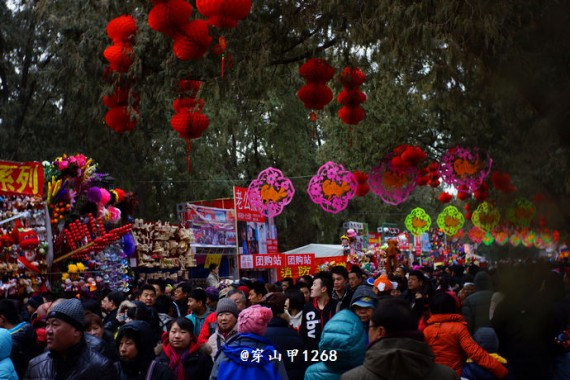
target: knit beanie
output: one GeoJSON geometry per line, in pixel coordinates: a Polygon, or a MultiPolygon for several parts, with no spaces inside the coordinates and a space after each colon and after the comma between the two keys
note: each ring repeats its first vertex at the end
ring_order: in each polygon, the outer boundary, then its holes
{"type": "Polygon", "coordinates": [[[219,291],[214,287],[209,287],[205,289],[207,297],[210,299],[210,300],[215,302],[218,301],[219,297],[219,291]]]}
{"type": "Polygon", "coordinates": [[[38,295],[37,295],[29,298],[27,303],[33,308],[36,309],[42,304],[43,304],[43,297],[38,295]]]}
{"type": "Polygon", "coordinates": [[[77,299],[68,299],[59,303],[52,307],[51,311],[47,315],[46,319],[55,318],[59,319],[74,326],[77,330],[83,331],[85,327],[84,314],[84,310],[81,301],[77,299]]]}
{"type": "Polygon", "coordinates": [[[239,315],[237,324],[239,333],[252,333],[261,336],[263,336],[267,328],[269,322],[273,316],[271,309],[264,307],[260,305],[253,305],[248,308],[244,309],[239,315]]]}
{"type": "Polygon", "coordinates": [[[216,316],[217,316],[221,313],[228,312],[232,314],[237,318],[238,318],[238,311],[236,303],[232,300],[228,298],[223,298],[218,302],[216,310],[216,316]]]}

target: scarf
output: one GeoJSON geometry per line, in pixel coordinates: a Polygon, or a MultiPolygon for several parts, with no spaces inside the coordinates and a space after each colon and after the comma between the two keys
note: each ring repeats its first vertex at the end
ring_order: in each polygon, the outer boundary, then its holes
{"type": "Polygon", "coordinates": [[[196,338],[193,338],[190,343],[189,349],[184,351],[180,355],[169,343],[163,344],[163,349],[166,356],[169,360],[169,366],[175,374],[176,380],[185,380],[186,378],[183,364],[188,357],[193,353],[197,351],[201,347],[197,343],[196,338]]]}

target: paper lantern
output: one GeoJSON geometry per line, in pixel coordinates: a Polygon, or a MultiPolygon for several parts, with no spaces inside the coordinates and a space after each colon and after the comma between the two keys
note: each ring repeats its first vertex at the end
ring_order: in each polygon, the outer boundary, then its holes
{"type": "Polygon", "coordinates": [[[474,242],[478,244],[482,242],[486,234],[485,231],[484,231],[477,227],[473,227],[469,230],[468,235],[469,239],[474,242]]]}
{"type": "Polygon", "coordinates": [[[404,170],[399,170],[395,168],[390,161],[391,156],[389,155],[372,169],[369,175],[368,183],[372,192],[380,197],[386,203],[393,205],[397,205],[405,201],[417,185],[416,180],[418,173],[417,167],[409,167],[404,170]]]}
{"type": "Polygon", "coordinates": [[[307,60],[304,64],[300,66],[299,71],[300,76],[304,78],[307,82],[320,83],[325,83],[329,81],[333,78],[334,74],[334,68],[328,64],[325,60],[318,58],[312,58],[307,60]]]}
{"type": "Polygon", "coordinates": [[[187,97],[179,98],[175,99],[173,103],[173,107],[176,112],[180,112],[180,110],[185,109],[192,111],[196,110],[200,111],[204,108],[205,103],[203,99],[198,99],[187,97]]]}
{"type": "Polygon", "coordinates": [[[109,22],[106,29],[108,37],[116,44],[127,43],[134,43],[137,28],[135,19],[130,15],[124,15],[113,19],[109,22]]]}
{"type": "Polygon", "coordinates": [[[187,24],[192,13],[192,8],[191,4],[183,0],[168,0],[166,1],[158,2],[153,2],[154,6],[149,13],[148,18],[148,23],[151,29],[164,34],[168,36],[173,37],[181,28],[187,24]]]}
{"type": "Polygon", "coordinates": [[[236,27],[238,22],[248,16],[251,10],[251,0],[196,0],[196,6],[199,12],[208,19],[209,24],[217,27],[227,29],[236,27]]]}
{"type": "Polygon", "coordinates": [[[487,246],[491,245],[494,241],[494,238],[490,232],[486,232],[481,242],[487,246]]]}
{"type": "Polygon", "coordinates": [[[479,228],[487,232],[492,231],[498,224],[500,220],[500,214],[498,210],[490,204],[486,202],[482,202],[473,213],[471,219],[472,223],[479,228]]]}
{"type": "Polygon", "coordinates": [[[200,60],[207,51],[212,39],[212,38],[208,33],[208,26],[204,20],[195,20],[181,27],[174,37],[173,50],[177,58],[181,60],[200,60]]]}
{"type": "Polygon", "coordinates": [[[510,182],[510,175],[507,173],[501,173],[497,171],[493,171],[491,174],[491,181],[495,189],[504,193],[510,193],[516,190],[510,182]]]}
{"type": "Polygon", "coordinates": [[[180,137],[186,139],[195,139],[201,137],[202,133],[209,127],[209,121],[208,117],[200,112],[191,112],[186,109],[182,109],[172,117],[170,122],[172,129],[179,133],[180,137]]]}
{"type": "Polygon", "coordinates": [[[442,229],[445,234],[450,236],[454,235],[463,227],[465,219],[462,213],[454,206],[448,206],[438,215],[437,222],[440,229],[442,229]]]}
{"type": "Polygon", "coordinates": [[[284,207],[291,202],[295,192],[292,182],[282,174],[281,170],[270,167],[260,172],[256,180],[252,181],[248,188],[248,198],[251,205],[256,209],[264,213],[269,217],[273,217],[282,213],[284,207]]]}
{"type": "Polygon", "coordinates": [[[498,245],[503,246],[509,241],[509,234],[506,230],[502,228],[499,228],[492,231],[493,236],[495,241],[498,245]]]}
{"type": "Polygon", "coordinates": [[[521,244],[522,238],[522,237],[518,231],[514,231],[511,235],[509,239],[509,243],[513,246],[516,247],[521,244]]]}
{"type": "Polygon", "coordinates": [[[122,73],[126,73],[129,69],[133,62],[132,55],[132,47],[125,45],[113,45],[106,48],[104,52],[104,56],[107,60],[109,62],[111,71],[122,73]]]}
{"type": "Polygon", "coordinates": [[[319,204],[324,211],[335,214],[345,209],[348,205],[349,200],[353,198],[356,194],[357,182],[353,174],[345,169],[342,165],[332,162],[328,162],[320,167],[316,175],[311,178],[308,187],[308,193],[311,199],[314,203],[319,204]]]}
{"type": "Polygon", "coordinates": [[[428,231],[431,225],[431,217],[426,213],[424,209],[418,207],[413,209],[405,218],[405,225],[407,230],[411,232],[415,236],[419,236],[428,231]]]}
{"type": "Polygon", "coordinates": [[[339,76],[339,80],[344,88],[349,89],[354,89],[360,86],[364,83],[365,79],[365,74],[358,68],[354,68],[346,67],[343,71],[339,76]]]}
{"type": "MultiPolygon", "coordinates": [[[[137,124],[137,118],[131,118],[131,114],[127,106],[122,106],[110,109],[106,114],[105,119],[106,124],[117,133],[122,133],[134,130],[137,124]]],[[[136,114],[138,114],[138,110],[133,109],[136,114]]]]}
{"type": "Polygon", "coordinates": [[[348,107],[344,106],[339,109],[338,114],[339,118],[346,124],[352,125],[356,125],[365,118],[366,113],[363,108],[359,106],[353,107],[348,107]]]}
{"type": "Polygon", "coordinates": [[[537,235],[535,231],[531,230],[524,230],[522,233],[522,243],[525,247],[529,248],[533,246],[537,237],[537,235]]]}
{"type": "Polygon", "coordinates": [[[353,172],[353,173],[357,181],[358,185],[356,192],[356,196],[365,196],[369,191],[370,190],[367,181],[368,183],[368,174],[357,170],[353,172]]]}
{"type": "Polygon", "coordinates": [[[454,197],[450,194],[446,192],[441,192],[438,198],[439,202],[444,203],[449,203],[453,198],[454,197]]]}
{"type": "Polygon", "coordinates": [[[523,198],[518,198],[511,207],[507,210],[506,214],[507,218],[513,225],[521,227],[528,227],[532,221],[535,215],[535,208],[534,204],[527,199],[523,198]]]}
{"type": "Polygon", "coordinates": [[[299,89],[297,94],[299,98],[304,104],[305,108],[309,109],[320,110],[322,109],[332,100],[333,96],[332,90],[324,83],[308,83],[299,89]]]}
{"type": "Polygon", "coordinates": [[[440,164],[440,169],[444,182],[457,188],[462,187],[465,191],[472,192],[479,188],[491,170],[492,161],[488,154],[476,148],[470,148],[455,147],[449,149],[442,158],[440,164]]]}

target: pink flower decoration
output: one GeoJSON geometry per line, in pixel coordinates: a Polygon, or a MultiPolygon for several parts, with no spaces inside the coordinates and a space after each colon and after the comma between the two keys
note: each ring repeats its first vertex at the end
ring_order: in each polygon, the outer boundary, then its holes
{"type": "Polygon", "coordinates": [[[442,158],[440,165],[440,170],[444,182],[457,188],[462,188],[467,192],[473,192],[478,189],[490,172],[492,164],[492,160],[487,153],[476,148],[470,148],[455,147],[449,149],[442,158]]]}
{"type": "Polygon", "coordinates": [[[368,180],[368,184],[372,192],[380,197],[385,203],[393,205],[398,205],[406,200],[417,185],[416,177],[418,176],[418,168],[411,166],[403,169],[394,167],[391,162],[393,154],[388,154],[381,162],[370,171],[368,180]]]}
{"type": "Polygon", "coordinates": [[[328,162],[320,167],[316,175],[311,178],[307,190],[311,199],[314,203],[319,204],[324,211],[335,214],[345,209],[348,205],[349,200],[355,196],[358,183],[352,172],[348,171],[340,164],[332,162],[328,162]]]}
{"type": "Polygon", "coordinates": [[[293,184],[279,169],[270,167],[259,173],[257,179],[251,182],[248,188],[248,196],[250,204],[256,209],[264,213],[269,217],[273,217],[282,213],[284,207],[290,203],[294,195],[295,191],[293,184]]]}

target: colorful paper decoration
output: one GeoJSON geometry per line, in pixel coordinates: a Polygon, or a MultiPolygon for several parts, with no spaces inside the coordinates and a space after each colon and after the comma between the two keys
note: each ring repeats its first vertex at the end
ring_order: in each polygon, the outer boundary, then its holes
{"type": "Polygon", "coordinates": [[[508,232],[504,229],[503,228],[499,228],[492,231],[492,234],[496,243],[501,246],[504,246],[509,240],[509,236],[508,232]]]}
{"type": "Polygon", "coordinates": [[[450,236],[454,235],[463,227],[465,219],[462,213],[454,206],[448,206],[438,215],[437,222],[439,228],[443,230],[445,234],[450,236]]]}
{"type": "Polygon", "coordinates": [[[418,207],[413,209],[405,218],[405,225],[408,231],[409,231],[415,236],[419,236],[428,231],[431,225],[431,218],[424,209],[418,207]]]}
{"type": "Polygon", "coordinates": [[[348,201],[356,195],[357,182],[353,174],[345,169],[342,165],[329,161],[320,167],[316,175],[311,178],[308,187],[308,192],[311,199],[314,203],[319,204],[324,211],[335,214],[345,209],[348,205],[348,201]]]}
{"type": "Polygon", "coordinates": [[[506,214],[507,218],[513,225],[521,227],[528,227],[532,221],[534,217],[535,213],[535,207],[533,203],[527,199],[523,198],[517,198],[512,207],[508,208],[506,214]]]}
{"type": "Polygon", "coordinates": [[[490,232],[486,232],[484,237],[483,238],[482,243],[486,245],[487,246],[491,245],[494,241],[494,238],[490,232]]]}
{"type": "Polygon", "coordinates": [[[525,247],[529,248],[533,246],[537,238],[537,235],[535,231],[531,230],[528,230],[522,233],[522,243],[525,247]]]}
{"type": "Polygon", "coordinates": [[[278,169],[270,167],[259,173],[257,179],[251,182],[248,188],[248,198],[251,205],[259,211],[263,212],[269,217],[273,217],[282,213],[284,207],[291,202],[295,192],[292,182],[278,169]]]}
{"type": "Polygon", "coordinates": [[[468,235],[470,240],[478,244],[482,242],[485,237],[486,233],[484,231],[477,227],[473,227],[469,230],[468,235]]]}
{"type": "Polygon", "coordinates": [[[457,188],[461,187],[468,192],[472,192],[479,188],[491,170],[492,160],[488,154],[476,148],[471,148],[455,147],[449,149],[444,155],[441,160],[440,169],[444,182],[457,188]]]}
{"type": "Polygon", "coordinates": [[[372,192],[380,197],[386,204],[397,205],[405,201],[416,186],[416,179],[418,175],[418,168],[410,166],[404,169],[399,169],[394,166],[391,161],[391,155],[389,155],[370,171],[368,183],[372,192]]]}
{"type": "Polygon", "coordinates": [[[512,246],[516,247],[521,244],[522,238],[521,234],[517,231],[513,231],[509,239],[509,242],[512,246]]]}
{"type": "Polygon", "coordinates": [[[479,228],[487,232],[491,232],[495,226],[497,226],[500,220],[500,213],[494,206],[487,202],[482,202],[473,213],[471,219],[472,223],[479,228]]]}

